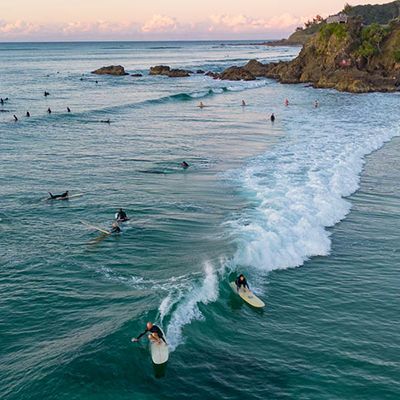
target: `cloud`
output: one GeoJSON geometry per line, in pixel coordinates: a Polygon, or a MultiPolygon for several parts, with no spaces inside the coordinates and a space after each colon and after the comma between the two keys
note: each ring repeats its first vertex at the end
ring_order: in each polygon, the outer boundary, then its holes
{"type": "Polygon", "coordinates": [[[101,20],[89,22],[83,21],[75,21],[67,23],[42,25],[20,20],[14,22],[0,21],[0,41],[16,40],[120,40],[171,39],[209,39],[236,38],[240,39],[260,37],[267,38],[282,37],[292,31],[308,19],[304,17],[296,17],[287,13],[269,18],[256,18],[242,14],[232,15],[226,14],[212,15],[207,19],[197,23],[181,23],[175,18],[170,16],[157,14],[143,23],[139,23],[130,21],[120,22],[101,20]]]}
{"type": "Polygon", "coordinates": [[[273,30],[281,30],[283,31],[303,23],[307,19],[303,17],[295,17],[290,14],[286,13],[284,14],[267,19],[250,17],[242,14],[236,15],[210,15],[210,21],[211,23],[209,27],[209,32],[222,31],[227,31],[248,33],[255,32],[266,32],[273,30]]]}
{"type": "Polygon", "coordinates": [[[155,15],[141,27],[141,31],[145,33],[152,33],[169,32],[173,32],[177,30],[178,26],[177,20],[169,16],[161,15],[155,15]]]}

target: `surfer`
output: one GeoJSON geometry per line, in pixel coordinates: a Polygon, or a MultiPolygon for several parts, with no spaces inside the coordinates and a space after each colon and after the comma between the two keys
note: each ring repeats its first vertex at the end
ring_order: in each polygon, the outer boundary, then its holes
{"type": "Polygon", "coordinates": [[[113,233],[121,233],[121,229],[118,224],[117,222],[113,222],[111,232],[110,230],[111,235],[113,233]]]}
{"type": "Polygon", "coordinates": [[[198,107],[200,108],[204,108],[205,106],[203,102],[200,102],[198,107]]]}
{"type": "Polygon", "coordinates": [[[71,111],[71,110],[68,106],[67,108],[67,112],[70,113],[71,111]]]}
{"type": "Polygon", "coordinates": [[[26,117],[30,117],[30,113],[28,110],[26,113],[26,117]]]}
{"type": "Polygon", "coordinates": [[[99,122],[104,123],[110,124],[111,123],[110,119],[106,119],[108,120],[102,120],[99,122]]]}
{"type": "Polygon", "coordinates": [[[271,122],[274,122],[276,118],[273,112],[270,117],[271,122]]]}
{"type": "Polygon", "coordinates": [[[54,195],[50,192],[48,192],[50,196],[50,199],[60,199],[64,200],[68,199],[69,195],[69,191],[67,191],[59,195],[54,195]]]}
{"type": "Polygon", "coordinates": [[[244,107],[247,106],[246,102],[245,102],[243,99],[241,104],[243,108],[244,107]]]}
{"type": "Polygon", "coordinates": [[[4,105],[4,101],[2,97],[0,100],[1,105],[4,105]]]}
{"type": "Polygon", "coordinates": [[[17,116],[15,115],[13,115],[14,121],[17,122],[18,120],[17,116]]]}
{"type": "Polygon", "coordinates": [[[319,101],[317,100],[315,100],[314,105],[315,108],[318,108],[319,106],[319,101]]]}
{"type": "Polygon", "coordinates": [[[181,166],[184,170],[185,169],[189,168],[190,165],[185,161],[184,160],[181,164],[181,166]]]}
{"type": "Polygon", "coordinates": [[[117,222],[118,221],[122,221],[122,222],[130,220],[129,219],[127,215],[122,208],[120,208],[116,215],[117,222]]]}
{"type": "Polygon", "coordinates": [[[147,322],[146,326],[146,330],[137,337],[136,338],[132,338],[132,342],[138,342],[142,336],[149,332],[148,339],[153,342],[161,343],[161,339],[166,345],[167,343],[164,337],[163,333],[159,327],[155,325],[151,322],[147,322]]]}
{"type": "Polygon", "coordinates": [[[44,94],[45,97],[49,96],[51,94],[49,92],[45,91],[44,94]]]}
{"type": "Polygon", "coordinates": [[[286,107],[289,106],[289,100],[287,99],[285,99],[285,105],[286,107]]]}
{"type": "Polygon", "coordinates": [[[52,113],[50,106],[47,111],[49,115],[50,114],[52,113]]]}
{"type": "Polygon", "coordinates": [[[240,274],[235,281],[236,287],[238,292],[243,285],[243,289],[244,289],[248,288],[246,289],[250,290],[249,286],[246,279],[243,274],[240,274]]]}

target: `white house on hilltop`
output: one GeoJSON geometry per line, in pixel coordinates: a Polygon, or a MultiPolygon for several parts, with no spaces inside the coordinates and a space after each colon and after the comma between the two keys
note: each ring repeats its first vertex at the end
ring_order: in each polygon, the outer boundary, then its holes
{"type": "Polygon", "coordinates": [[[326,21],[328,24],[333,23],[347,24],[349,18],[348,15],[342,12],[341,13],[334,15],[328,17],[326,21]]]}

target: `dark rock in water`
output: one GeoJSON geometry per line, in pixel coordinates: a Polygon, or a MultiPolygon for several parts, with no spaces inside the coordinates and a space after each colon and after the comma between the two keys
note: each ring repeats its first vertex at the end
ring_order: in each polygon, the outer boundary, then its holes
{"type": "Polygon", "coordinates": [[[150,68],[149,75],[168,75],[171,69],[169,66],[159,65],[150,68]]]}
{"type": "Polygon", "coordinates": [[[176,77],[189,77],[190,75],[189,71],[184,70],[180,69],[171,69],[168,74],[168,76],[173,78],[176,77]]]}
{"type": "Polygon", "coordinates": [[[234,66],[228,68],[221,73],[219,77],[222,80],[228,80],[237,81],[241,80],[248,81],[255,80],[256,78],[254,75],[243,67],[238,67],[234,66]]]}
{"type": "Polygon", "coordinates": [[[213,78],[214,79],[219,79],[220,75],[217,73],[210,71],[209,71],[205,73],[205,75],[213,78]]]}
{"type": "Polygon", "coordinates": [[[128,73],[126,73],[124,67],[119,65],[120,66],[111,66],[103,67],[94,71],[92,71],[92,74],[102,75],[106,75],[121,76],[128,75],[128,73]]]}
{"type": "Polygon", "coordinates": [[[243,68],[244,69],[249,72],[256,77],[264,77],[266,74],[268,70],[268,66],[263,64],[257,60],[253,59],[248,62],[243,68]]]}
{"type": "Polygon", "coordinates": [[[160,65],[159,66],[155,66],[150,68],[149,75],[162,75],[167,76],[172,78],[181,77],[186,77],[190,76],[191,71],[180,69],[172,69],[168,66],[160,65]]]}
{"type": "Polygon", "coordinates": [[[195,72],[198,74],[203,74],[206,72],[204,71],[200,69],[199,69],[195,72]]]}
{"type": "Polygon", "coordinates": [[[134,73],[136,74],[131,74],[132,77],[142,77],[143,75],[139,73],[134,73]]]}

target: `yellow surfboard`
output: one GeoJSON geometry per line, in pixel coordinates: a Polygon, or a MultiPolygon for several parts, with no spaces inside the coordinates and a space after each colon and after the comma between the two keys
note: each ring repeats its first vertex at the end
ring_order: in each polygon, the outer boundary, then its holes
{"type": "Polygon", "coordinates": [[[244,289],[242,286],[238,292],[237,289],[235,282],[230,282],[230,285],[233,291],[237,294],[247,303],[256,308],[261,308],[265,307],[265,303],[260,299],[251,291],[248,289],[244,289]]]}

